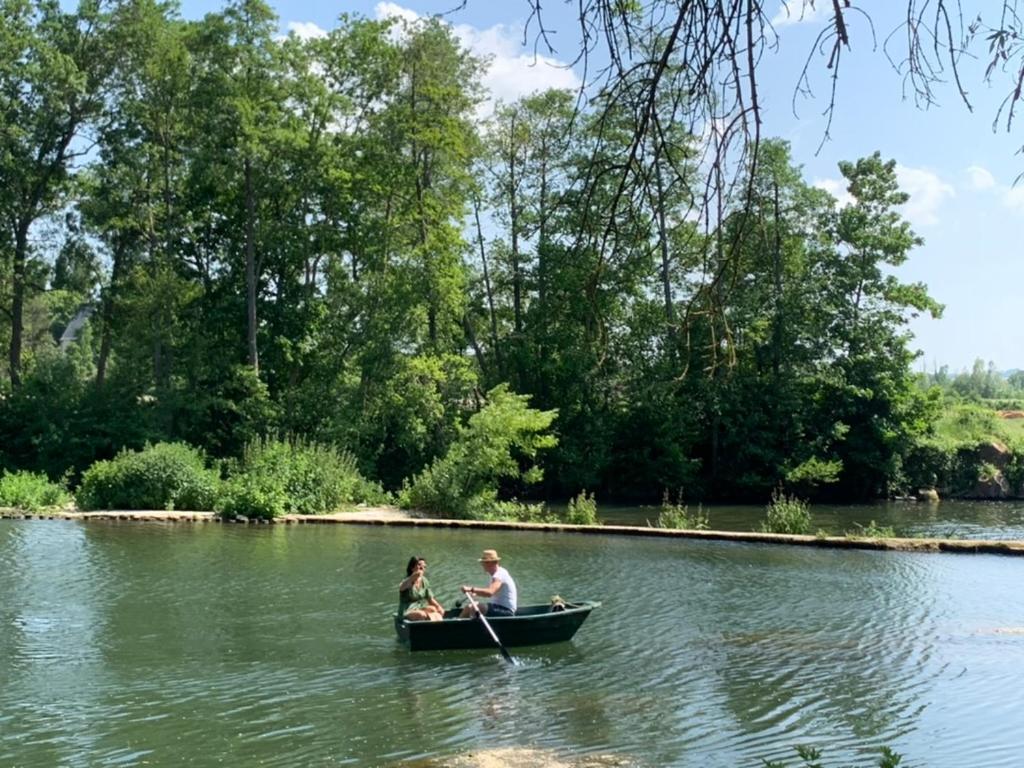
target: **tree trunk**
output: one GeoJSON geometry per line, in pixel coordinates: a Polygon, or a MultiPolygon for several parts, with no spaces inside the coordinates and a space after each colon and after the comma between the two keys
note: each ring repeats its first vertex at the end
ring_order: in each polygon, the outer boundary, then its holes
{"type": "Polygon", "coordinates": [[[27,257],[29,220],[25,219],[18,222],[16,230],[13,269],[12,326],[9,353],[9,372],[12,388],[17,389],[22,381],[21,370],[24,324],[25,269],[27,257]]]}
{"type": "Polygon", "coordinates": [[[513,274],[513,294],[514,326],[517,336],[522,333],[522,278],[520,266],[519,239],[519,220],[517,202],[516,164],[516,148],[515,144],[516,122],[513,113],[509,141],[509,185],[508,189],[510,220],[511,250],[511,259],[513,274]]]}
{"type": "Polygon", "coordinates": [[[114,248],[111,278],[110,284],[104,295],[101,312],[102,331],[100,348],[97,362],[96,385],[99,390],[104,387],[108,362],[112,346],[112,327],[115,301],[124,269],[125,248],[120,243],[114,248]]]}
{"type": "Polygon", "coordinates": [[[480,252],[486,296],[488,305],[492,347],[496,363],[500,372],[501,366],[501,357],[498,336],[498,325],[493,292],[480,217],[480,202],[474,194],[473,201],[473,206],[477,232],[477,236],[480,252]]]}
{"type": "Polygon", "coordinates": [[[671,260],[665,211],[665,195],[661,167],[655,159],[656,182],[658,197],[655,206],[657,221],[661,261],[661,273],[666,324],[666,341],[670,338],[673,332],[674,320],[674,299],[671,281],[670,264],[671,260]]]}
{"type": "Polygon", "coordinates": [[[773,277],[775,296],[775,318],[773,332],[773,345],[772,363],[774,376],[777,380],[780,374],[782,353],[784,338],[784,321],[782,258],[782,247],[781,232],[782,222],[779,185],[776,178],[773,182],[774,192],[774,228],[775,232],[773,260],[773,277]]]}
{"type": "Polygon", "coordinates": [[[541,149],[542,160],[540,170],[540,186],[538,204],[537,272],[538,292],[538,302],[541,307],[541,317],[545,317],[544,308],[547,291],[547,265],[546,261],[547,237],[547,222],[548,212],[547,208],[548,186],[547,167],[548,147],[545,141],[541,149]]]}
{"type": "Polygon", "coordinates": [[[256,275],[255,252],[255,195],[253,186],[251,158],[246,157],[244,166],[246,219],[245,230],[245,266],[246,288],[247,323],[248,363],[258,375],[259,364],[257,340],[256,275]]]}

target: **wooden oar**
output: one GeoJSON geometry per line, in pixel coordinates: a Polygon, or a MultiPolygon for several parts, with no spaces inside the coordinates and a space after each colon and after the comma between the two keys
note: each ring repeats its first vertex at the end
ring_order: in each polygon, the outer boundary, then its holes
{"type": "Polygon", "coordinates": [[[497,635],[484,615],[479,606],[471,594],[467,592],[466,596],[475,609],[477,616],[481,621],[500,651],[505,660],[511,664],[516,665],[515,661],[501,642],[497,635]]]}

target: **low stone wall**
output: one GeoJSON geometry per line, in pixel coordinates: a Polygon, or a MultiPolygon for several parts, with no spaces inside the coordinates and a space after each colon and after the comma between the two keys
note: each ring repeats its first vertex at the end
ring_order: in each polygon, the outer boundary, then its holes
{"type": "Polygon", "coordinates": [[[92,512],[62,511],[30,513],[0,508],[0,519],[103,521],[143,521],[169,523],[201,523],[262,525],[277,524],[335,524],[380,525],[403,527],[437,527],[475,529],[555,532],[588,535],[609,535],[693,539],[742,543],[805,546],[823,548],[923,552],[941,552],[1024,556],[1024,541],[915,538],[871,538],[777,534],[759,532],[663,529],[648,527],[608,525],[604,526],[590,526],[548,523],[525,523],[439,519],[414,516],[388,506],[326,515],[288,515],[273,520],[241,519],[225,521],[211,512],[169,511],[98,511],[92,512]]]}

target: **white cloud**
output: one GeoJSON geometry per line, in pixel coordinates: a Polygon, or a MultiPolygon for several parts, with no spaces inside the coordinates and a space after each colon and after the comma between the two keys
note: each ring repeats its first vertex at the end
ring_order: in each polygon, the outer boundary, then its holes
{"type": "Polygon", "coordinates": [[[846,190],[846,182],[836,179],[817,179],[812,182],[812,186],[826,191],[836,199],[839,208],[843,208],[854,203],[856,199],[846,190]]]}
{"type": "Polygon", "coordinates": [[[983,167],[972,165],[966,169],[970,189],[977,191],[983,191],[994,190],[1002,206],[1017,214],[1024,214],[1024,187],[1016,185],[1010,186],[1000,183],[992,173],[983,167]]]}
{"type": "MultiPolygon", "coordinates": [[[[899,188],[911,197],[903,207],[903,214],[915,228],[927,227],[939,223],[938,210],[945,200],[955,195],[955,188],[930,170],[897,165],[895,170],[899,188]]],[[[847,181],[831,178],[813,180],[812,186],[828,191],[837,201],[838,208],[842,208],[854,203],[855,199],[847,190],[847,181]]],[[[1022,195],[1022,205],[1024,205],[1024,195],[1022,195]]]]}
{"type": "Polygon", "coordinates": [[[293,33],[299,38],[304,40],[316,38],[321,38],[327,36],[327,31],[312,22],[298,22],[292,21],[287,24],[288,33],[293,33]]]}
{"type": "Polygon", "coordinates": [[[904,213],[914,227],[926,227],[938,223],[938,210],[946,198],[955,196],[954,187],[929,170],[921,168],[913,168],[897,164],[895,170],[900,189],[910,195],[910,200],[904,205],[904,213]]]}
{"type": "Polygon", "coordinates": [[[1003,205],[1017,213],[1024,213],[1024,187],[1018,186],[1013,187],[1001,187],[1003,205]]]}
{"type": "Polygon", "coordinates": [[[975,190],[983,190],[990,189],[996,186],[996,181],[992,173],[983,167],[975,165],[973,165],[965,169],[968,175],[971,188],[975,190]]]}
{"type": "Polygon", "coordinates": [[[809,0],[784,0],[770,23],[777,28],[795,24],[813,22],[826,17],[826,0],[809,0]]]}
{"type": "MultiPolygon", "coordinates": [[[[452,26],[453,32],[462,45],[475,55],[489,58],[487,72],[481,79],[481,84],[489,93],[492,100],[512,101],[533,92],[551,88],[576,89],[581,85],[575,72],[565,64],[555,59],[522,51],[522,31],[500,24],[482,30],[465,24],[452,26]]],[[[375,7],[375,14],[378,19],[393,17],[412,22],[420,18],[419,14],[394,2],[380,2],[375,7]]],[[[489,113],[491,104],[484,110],[489,113]]]]}
{"type": "Polygon", "coordinates": [[[420,18],[419,14],[411,9],[405,8],[394,2],[378,2],[374,9],[376,19],[397,18],[410,23],[414,22],[420,18]]]}

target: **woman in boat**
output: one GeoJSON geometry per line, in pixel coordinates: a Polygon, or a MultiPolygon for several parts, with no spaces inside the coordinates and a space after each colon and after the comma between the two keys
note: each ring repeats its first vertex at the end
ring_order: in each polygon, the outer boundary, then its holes
{"type": "Polygon", "coordinates": [[[415,556],[410,558],[407,565],[407,578],[402,581],[399,586],[399,613],[408,621],[439,621],[443,618],[444,608],[435,598],[425,575],[426,563],[424,558],[415,556]]]}
{"type": "MultiPolygon", "coordinates": [[[[507,570],[500,566],[500,558],[494,549],[485,549],[478,561],[490,578],[490,584],[486,587],[461,586],[462,592],[488,598],[489,603],[479,603],[480,611],[489,617],[514,616],[517,609],[517,588],[515,582],[507,570]]],[[[463,608],[460,618],[467,618],[473,615],[474,607],[470,604],[463,608]]]]}

